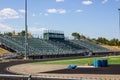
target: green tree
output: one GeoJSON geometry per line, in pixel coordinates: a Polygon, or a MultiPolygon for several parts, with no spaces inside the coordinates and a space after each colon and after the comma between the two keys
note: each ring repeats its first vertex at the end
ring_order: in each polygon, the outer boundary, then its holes
{"type": "Polygon", "coordinates": [[[119,40],[114,38],[115,39],[111,39],[110,41],[110,45],[115,46],[119,46],[120,44],[119,40]]]}
{"type": "Polygon", "coordinates": [[[8,32],[3,34],[6,36],[12,36],[13,35],[12,32],[8,32]]]}
{"type": "Polygon", "coordinates": [[[109,43],[109,40],[105,38],[101,37],[100,36],[97,40],[98,43],[107,44],[109,43]]]}
{"type": "Polygon", "coordinates": [[[82,35],[80,35],[80,39],[87,39],[86,36],[82,35]]]}
{"type": "Polygon", "coordinates": [[[119,39],[118,39],[112,38],[114,39],[109,40],[103,37],[98,37],[97,39],[95,38],[92,39],[83,35],[78,34],[80,33],[74,32],[73,31],[72,35],[74,38],[75,39],[85,39],[93,42],[99,44],[103,44],[113,46],[120,46],[120,42],[119,39]]]}
{"type": "Polygon", "coordinates": [[[72,35],[74,38],[75,39],[80,39],[80,37],[79,33],[75,32],[73,32],[72,35]]]}
{"type": "Polygon", "coordinates": [[[18,33],[18,36],[25,36],[25,30],[22,30],[22,31],[18,33]]]}

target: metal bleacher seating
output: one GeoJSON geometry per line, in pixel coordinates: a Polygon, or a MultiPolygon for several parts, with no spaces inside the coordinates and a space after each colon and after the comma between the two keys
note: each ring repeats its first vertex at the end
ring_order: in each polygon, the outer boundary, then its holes
{"type": "MultiPolygon", "coordinates": [[[[96,44],[86,40],[62,40],[56,39],[52,40],[48,40],[37,38],[28,38],[29,50],[30,55],[36,54],[39,55],[53,55],[58,54],[56,55],[63,54],[72,54],[83,53],[90,50],[90,51],[97,52],[104,52],[109,51],[109,50],[102,47],[96,44]]],[[[5,37],[0,36],[0,42],[5,45],[18,52],[23,52],[23,54],[25,50],[24,46],[25,48],[25,44],[24,41],[25,41],[24,37],[15,37],[3,36],[5,37]]]]}
{"type": "Polygon", "coordinates": [[[76,44],[78,44],[85,47],[91,51],[96,52],[108,52],[111,51],[107,49],[102,47],[99,45],[94,43],[87,40],[70,40],[76,44]]]}

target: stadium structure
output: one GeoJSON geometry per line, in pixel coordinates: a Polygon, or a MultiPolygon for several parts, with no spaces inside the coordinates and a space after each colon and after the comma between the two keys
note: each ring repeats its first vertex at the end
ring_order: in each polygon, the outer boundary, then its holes
{"type": "MultiPolygon", "coordinates": [[[[99,45],[94,43],[87,40],[70,39],[66,39],[64,34],[65,33],[61,31],[47,30],[43,32],[43,38],[38,38],[32,37],[28,38],[29,52],[28,57],[31,58],[35,59],[35,58],[39,59],[46,58],[65,57],[76,56],[90,56],[94,55],[98,53],[108,53],[112,52],[112,51],[102,47],[99,45]]],[[[23,37],[17,37],[19,36],[15,37],[5,36],[0,36],[0,43],[2,44],[0,44],[2,48],[5,48],[11,51],[17,53],[15,54],[21,53],[25,54],[25,38],[23,37]]]]}

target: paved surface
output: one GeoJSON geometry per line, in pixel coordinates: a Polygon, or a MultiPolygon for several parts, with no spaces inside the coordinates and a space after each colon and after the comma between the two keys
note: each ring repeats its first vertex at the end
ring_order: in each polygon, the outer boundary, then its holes
{"type": "Polygon", "coordinates": [[[116,75],[120,75],[120,65],[110,65],[107,67],[100,67],[96,68],[92,67],[94,68],[89,67],[91,68],[85,67],[86,68],[82,67],[79,67],[75,69],[67,69],[68,65],[63,65],[57,64],[59,65],[53,64],[22,64],[18,65],[9,67],[9,71],[20,74],[37,74],[41,73],[39,74],[44,73],[45,73],[49,74],[47,73],[52,74],[103,74],[116,75]]]}
{"type": "Polygon", "coordinates": [[[74,78],[78,77],[81,78],[79,77],[86,78],[96,78],[109,80],[110,79],[114,79],[112,80],[117,79],[115,80],[119,79],[120,79],[120,65],[111,65],[107,67],[99,68],[82,68],[78,67],[80,68],[70,70],[66,69],[68,65],[57,65],[53,64],[55,65],[45,64],[47,65],[43,64],[45,65],[41,64],[42,65],[36,64],[20,64],[22,65],[18,65],[10,67],[9,66],[9,70],[16,73],[25,74],[39,75],[42,76],[40,75],[45,76],[51,76],[66,77],[74,77],[74,78]]]}
{"type": "Polygon", "coordinates": [[[57,73],[62,74],[60,73],[67,74],[102,74],[115,75],[120,75],[120,65],[109,65],[108,67],[104,67],[94,68],[83,68],[69,69],[64,69],[51,71],[43,72],[44,73],[56,73],[59,74],[57,73]]]}
{"type": "Polygon", "coordinates": [[[49,60],[13,60],[7,61],[9,60],[6,61],[5,59],[5,62],[0,62],[0,74],[15,74],[17,73],[10,72],[7,70],[5,69],[11,66],[13,66],[23,64],[34,62],[47,61],[49,60]]]}
{"type": "Polygon", "coordinates": [[[4,62],[0,63],[0,74],[17,74],[15,73],[9,72],[5,69],[8,67],[15,65],[26,63],[31,61],[12,61],[10,62],[4,62]]]}
{"type": "MultiPolygon", "coordinates": [[[[19,66],[23,65],[25,67],[21,68],[23,67],[19,67],[16,69],[20,69],[24,70],[22,71],[21,72],[25,71],[23,72],[31,73],[31,74],[40,75],[54,76],[58,76],[71,77],[83,77],[83,76],[87,78],[96,78],[96,77],[98,78],[117,79],[115,80],[120,79],[120,65],[109,65],[108,67],[100,68],[93,68],[95,69],[89,68],[79,68],[71,70],[66,69],[67,66],[65,65],[61,66],[63,65],[53,65],[55,66],[51,65],[52,66],[48,65],[37,66],[39,67],[36,66],[36,68],[35,65],[27,66],[25,65],[29,65],[25,63],[33,62],[37,62],[35,61],[9,61],[11,62],[0,63],[0,74],[23,74],[21,73],[20,72],[20,70],[15,70],[16,71],[11,72],[10,72],[5,69],[9,67],[10,71],[11,71],[10,66],[14,67],[19,65],[19,66]],[[33,72],[35,67],[36,71],[38,71],[33,73],[32,70],[33,72]],[[31,71],[31,72],[27,72],[29,71],[31,71]],[[17,71],[19,72],[15,72],[17,71]],[[50,70],[47,70],[48,69],[50,70]]],[[[22,73],[25,74],[26,74],[26,73],[22,73]]],[[[3,78],[2,80],[4,80],[3,78]]],[[[7,80],[6,78],[5,80],[7,80]]],[[[14,80],[13,78],[12,80],[14,80]]],[[[15,80],[17,80],[16,78],[15,80]]],[[[0,79],[1,80],[1,77],[0,79]]]]}

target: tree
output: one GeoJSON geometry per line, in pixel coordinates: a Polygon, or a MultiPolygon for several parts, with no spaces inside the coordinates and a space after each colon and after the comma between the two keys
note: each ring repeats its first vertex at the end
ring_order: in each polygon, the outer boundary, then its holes
{"type": "Polygon", "coordinates": [[[115,39],[111,39],[110,41],[110,45],[115,46],[119,46],[120,44],[119,40],[114,38],[115,39]]]}
{"type": "Polygon", "coordinates": [[[72,35],[74,38],[75,39],[80,39],[80,37],[79,33],[75,32],[73,32],[72,35]]]}
{"type": "Polygon", "coordinates": [[[97,40],[95,39],[97,38],[92,38],[91,40],[89,37],[90,41],[91,41],[98,44],[97,40]]]}
{"type": "Polygon", "coordinates": [[[0,33],[0,36],[2,36],[4,35],[0,33]]]}
{"type": "Polygon", "coordinates": [[[80,39],[87,39],[86,36],[82,35],[80,35],[80,39]]]}
{"type": "MultiPolygon", "coordinates": [[[[23,30],[17,34],[19,35],[17,36],[21,36],[24,37],[25,35],[25,30],[23,30]]],[[[31,35],[33,34],[29,33],[27,34],[28,38],[31,38],[33,36],[31,35]]]]}
{"type": "Polygon", "coordinates": [[[33,37],[31,33],[28,33],[28,38],[29,38],[33,37]]]}
{"type": "Polygon", "coordinates": [[[6,36],[12,36],[13,35],[12,32],[8,32],[3,34],[6,36]]]}
{"type": "Polygon", "coordinates": [[[100,43],[105,44],[109,44],[109,40],[107,40],[107,39],[102,37],[98,37],[97,42],[100,43]]]}
{"type": "Polygon", "coordinates": [[[18,36],[25,36],[25,30],[22,30],[22,31],[18,33],[18,36]]]}

